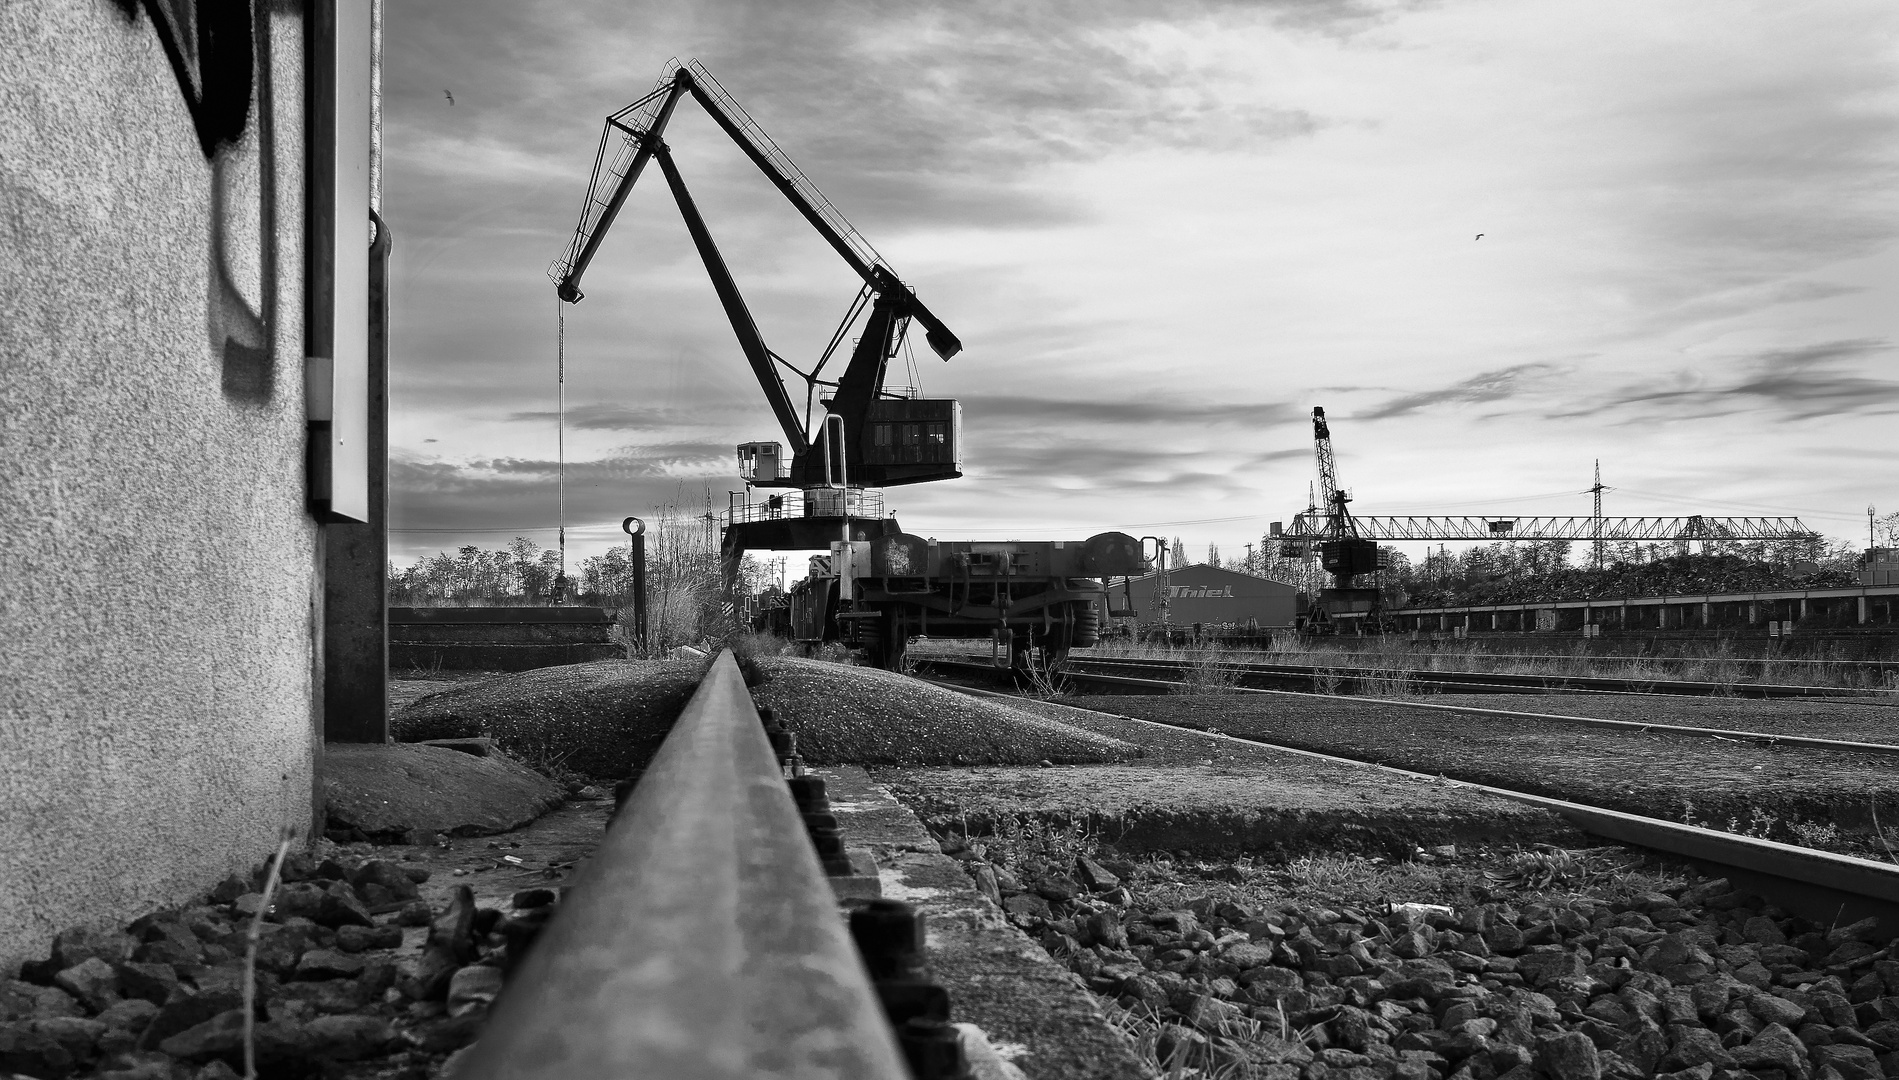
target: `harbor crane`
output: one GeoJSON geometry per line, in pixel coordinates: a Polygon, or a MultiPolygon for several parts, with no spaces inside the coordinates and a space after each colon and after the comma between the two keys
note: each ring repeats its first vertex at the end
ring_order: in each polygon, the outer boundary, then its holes
{"type": "Polygon", "coordinates": [[[766,442],[741,446],[741,474],[756,487],[828,488],[903,485],[960,477],[957,443],[959,408],[953,399],[917,399],[885,388],[886,365],[901,351],[910,323],[921,324],[928,347],[946,361],[961,351],[962,343],[704,68],[695,62],[673,67],[650,93],[607,118],[579,225],[565,255],[550,269],[560,299],[573,305],[583,299],[580,283],[648,161],[657,161],[743,352],[791,449],[788,462],[766,442]],[[663,138],[679,101],[689,94],[844,261],[863,283],[828,345],[808,371],[791,364],[767,345],[663,138]],[[822,376],[865,312],[869,311],[842,373],[832,380],[822,376]],[[804,382],[802,408],[786,387],[787,373],[804,382]]]}
{"type": "Polygon", "coordinates": [[[900,668],[909,636],[993,634],[999,656],[1021,668],[1034,648],[1050,663],[1097,640],[1106,599],[1102,579],[1141,573],[1140,545],[1132,538],[1113,531],[1075,542],[940,542],[905,533],[882,509],[881,493],[864,489],[960,478],[960,404],[950,398],[923,398],[885,384],[888,364],[902,353],[911,325],[921,326],[928,346],[945,361],[962,351],[962,343],[697,60],[681,66],[675,59],[651,92],[607,118],[578,226],[565,254],[549,269],[563,303],[579,303],[582,279],[648,161],[657,161],[740,346],[791,449],[771,440],[738,444],[739,473],[750,488],[798,490],[730,506],[720,543],[726,588],[732,590],[743,553],[751,549],[829,551],[812,559],[810,577],[793,585],[783,609],[787,631],[800,642],[845,641],[881,667],[900,668]],[[807,370],[768,348],[663,138],[680,101],[691,96],[863,282],[827,346],[807,370]],[[855,344],[836,379],[823,374],[856,329],[855,344]],[[803,382],[802,406],[786,386],[789,375],[803,382]]]}
{"type": "Polygon", "coordinates": [[[1357,523],[1349,509],[1351,495],[1339,486],[1332,440],[1323,407],[1314,407],[1312,416],[1318,476],[1321,519],[1316,535],[1322,567],[1332,580],[1310,603],[1307,626],[1317,632],[1363,632],[1369,627],[1375,627],[1380,606],[1380,593],[1376,587],[1359,587],[1355,581],[1362,575],[1375,574],[1379,568],[1379,547],[1375,540],[1362,537],[1357,523]]]}

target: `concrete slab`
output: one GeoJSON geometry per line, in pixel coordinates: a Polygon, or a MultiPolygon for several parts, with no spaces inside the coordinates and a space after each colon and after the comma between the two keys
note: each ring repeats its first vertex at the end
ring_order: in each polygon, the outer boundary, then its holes
{"type": "Polygon", "coordinates": [[[978,891],[959,863],[944,855],[919,820],[860,767],[830,767],[813,771],[826,779],[827,794],[849,845],[869,847],[878,859],[884,897],[910,903],[926,915],[928,973],[951,993],[952,1020],[979,1025],[1002,1055],[1033,1080],[1121,1080],[1148,1075],[1125,1038],[1108,1023],[1094,997],[1076,977],[1005,919],[1004,913],[978,891]]]}
{"type": "Polygon", "coordinates": [[[563,790],[556,784],[500,753],[479,756],[443,747],[412,744],[364,744],[326,743],[323,770],[329,830],[354,830],[366,837],[397,838],[415,831],[465,836],[494,834],[520,827],[563,803],[563,790]]]}
{"type": "Polygon", "coordinates": [[[839,901],[853,899],[869,900],[881,897],[881,881],[879,868],[873,851],[862,847],[850,847],[845,851],[851,867],[851,873],[847,875],[827,874],[827,880],[839,901]]]}

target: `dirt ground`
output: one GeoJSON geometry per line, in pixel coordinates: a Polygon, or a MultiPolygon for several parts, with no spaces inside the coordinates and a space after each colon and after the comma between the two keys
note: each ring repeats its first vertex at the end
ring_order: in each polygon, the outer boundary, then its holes
{"type": "Polygon", "coordinates": [[[444,672],[428,677],[393,677],[388,680],[389,711],[392,715],[420,698],[459,686],[478,683],[493,678],[503,677],[506,673],[488,672],[444,672]]]}
{"type": "MultiPolygon", "coordinates": [[[[431,878],[420,886],[421,895],[436,911],[445,906],[456,886],[468,885],[474,893],[478,907],[506,908],[511,897],[518,891],[540,887],[557,889],[570,881],[598,845],[614,803],[608,798],[572,801],[515,830],[493,836],[452,838],[443,846],[351,844],[337,845],[321,840],[318,856],[341,852],[361,858],[386,858],[429,869],[431,878]]],[[[425,928],[411,928],[406,946],[418,952],[427,932],[425,928]]]]}
{"type": "Polygon", "coordinates": [[[1070,822],[1125,851],[1190,849],[1196,852],[1249,852],[1286,857],[1321,849],[1376,854],[1425,846],[1473,842],[1526,843],[1568,836],[1567,826],[1546,812],[1466,790],[1396,777],[1348,764],[1332,763],[1187,731],[1172,730],[1047,703],[1021,702],[1017,707],[1142,747],[1143,757],[1119,764],[1062,767],[914,768],[873,769],[871,773],[940,831],[988,831],[1001,820],[1025,818],[1070,822]]]}
{"type": "Polygon", "coordinates": [[[1551,725],[1353,700],[1245,695],[1072,697],[1063,700],[1077,706],[1262,739],[1300,748],[1648,815],[1864,854],[1878,849],[1870,831],[1874,805],[1883,824],[1899,824],[1899,757],[1767,746],[1690,735],[1551,725]]]}

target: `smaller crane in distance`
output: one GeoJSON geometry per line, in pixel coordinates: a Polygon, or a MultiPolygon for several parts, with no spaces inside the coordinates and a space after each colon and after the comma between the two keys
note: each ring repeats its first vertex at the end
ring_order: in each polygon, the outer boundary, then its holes
{"type": "Polygon", "coordinates": [[[1351,496],[1339,487],[1331,436],[1323,408],[1313,408],[1314,439],[1320,492],[1305,511],[1294,515],[1290,528],[1282,533],[1275,522],[1270,535],[1280,541],[1281,556],[1305,559],[1316,545],[1324,569],[1332,581],[1311,600],[1305,626],[1316,633],[1374,633],[1386,628],[1380,588],[1360,586],[1355,579],[1384,570],[1379,541],[1437,541],[1456,540],[1503,542],[1534,540],[1593,541],[1593,565],[1605,566],[1607,540],[1670,540],[1683,545],[1690,541],[1787,540],[1814,542],[1819,537],[1797,518],[1677,517],[1603,517],[1602,493],[1613,489],[1601,483],[1599,462],[1592,487],[1583,492],[1595,496],[1591,516],[1528,517],[1452,516],[1399,517],[1351,514],[1351,496]]]}
{"type": "Polygon", "coordinates": [[[1376,541],[1362,538],[1348,507],[1352,497],[1339,486],[1331,437],[1323,408],[1313,407],[1313,424],[1322,513],[1325,517],[1320,543],[1321,566],[1332,578],[1331,587],[1322,589],[1310,604],[1307,626],[1316,632],[1365,632],[1378,628],[1379,589],[1354,586],[1356,577],[1376,573],[1379,568],[1379,546],[1376,541]]]}

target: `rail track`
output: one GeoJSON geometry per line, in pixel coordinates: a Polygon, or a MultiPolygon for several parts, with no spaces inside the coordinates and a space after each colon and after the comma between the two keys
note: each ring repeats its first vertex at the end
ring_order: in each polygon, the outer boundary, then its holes
{"type": "MultiPolygon", "coordinates": [[[[1348,700],[1406,708],[1603,727],[1638,732],[1661,732],[1766,745],[1791,746],[1882,755],[1899,755],[1899,744],[1787,735],[1754,731],[1637,721],[1437,703],[1409,699],[1353,695],[1348,700]]],[[[1177,692],[1186,685],[1183,681],[1106,674],[1069,665],[1061,675],[1073,684],[1101,686],[1114,690],[1164,694],[1177,692]]],[[[1012,672],[981,662],[919,657],[916,665],[919,670],[934,670],[986,681],[1012,681],[1012,672]]],[[[1340,700],[1336,695],[1239,686],[1236,692],[1340,700]]]]}
{"type": "Polygon", "coordinates": [[[883,981],[893,969],[907,976],[923,931],[918,923],[845,927],[828,875],[839,873],[819,833],[837,831],[819,780],[815,803],[796,777],[795,738],[763,724],[730,651],[717,658],[602,841],[585,877],[523,960],[457,1077],[521,1079],[626,1076],[728,1078],[778,1076],[936,1080],[949,1074],[919,1064],[946,1060],[942,1040],[958,1038],[934,1008],[944,995],[910,988],[913,1020],[898,1020],[883,981]]]}
{"type": "MultiPolygon", "coordinates": [[[[861,929],[855,912],[846,931],[830,876],[843,872],[822,834],[836,835],[835,817],[809,799],[812,781],[796,779],[795,739],[755,709],[729,652],[715,662],[603,839],[586,875],[525,956],[457,1075],[476,1078],[635,1075],[706,1077],[785,1075],[937,1080],[966,1077],[959,1054],[943,1058],[944,1040],[955,1041],[942,988],[918,983],[920,969],[900,958],[922,947],[921,923],[888,924],[889,902],[861,929]]],[[[1716,831],[1489,785],[1476,784],[1160,721],[1119,716],[1118,720],[1194,732],[1208,739],[1248,743],[1418,781],[1446,783],[1550,810],[1589,835],[1676,856],[1824,926],[1874,917],[1888,936],[1899,934],[1899,868],[1857,858],[1716,831]]],[[[981,695],[996,691],[956,685],[960,692],[981,695]]]]}
{"type": "MultiPolygon", "coordinates": [[[[1235,678],[1244,686],[1280,688],[1290,685],[1308,688],[1331,682],[1346,691],[1399,684],[1424,692],[1545,694],[1549,692],[1646,694],[1764,698],[1851,699],[1856,694],[1875,704],[1899,700],[1899,693],[1741,681],[1724,682],[1576,676],[1552,674],[1437,670],[1428,668],[1274,664],[1246,662],[1220,662],[1210,668],[1235,678]]],[[[1184,674],[1189,664],[1181,660],[1070,656],[1065,668],[1072,676],[1184,674]]]]}
{"type": "MultiPolygon", "coordinates": [[[[1412,780],[1444,783],[1551,810],[1584,832],[1613,841],[1677,856],[1716,876],[1725,876],[1785,908],[1823,923],[1876,916],[1887,934],[1899,934],[1899,866],[1619,811],[1488,784],[1475,783],[1286,745],[1266,738],[1211,731],[1189,725],[1107,713],[1122,722],[1196,732],[1208,738],[1263,746],[1313,759],[1371,769],[1412,780]]],[[[1899,746],[1781,738],[1778,742],[1899,755],[1899,746]]],[[[1019,695],[938,680],[927,680],[966,694],[1007,698],[1019,695]]],[[[1518,716],[1620,725],[1624,722],[1512,712],[1518,716]]],[[[1760,733],[1732,732],[1731,736],[1774,742],[1760,733]]],[[[1673,731],[1707,735],[1708,729],[1669,727],[1673,731]]],[[[1064,705],[1079,712],[1095,712],[1064,705]]]]}

